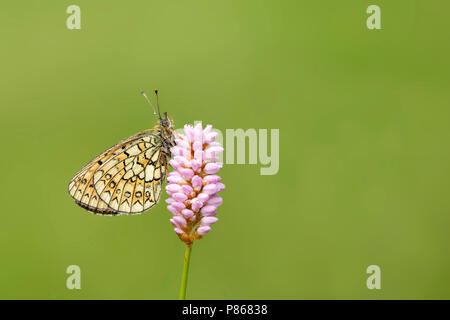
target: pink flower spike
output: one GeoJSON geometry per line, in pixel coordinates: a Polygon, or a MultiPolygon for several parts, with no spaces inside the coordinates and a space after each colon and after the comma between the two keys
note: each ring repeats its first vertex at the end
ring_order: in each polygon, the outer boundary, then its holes
{"type": "Polygon", "coordinates": [[[181,174],[183,178],[187,179],[191,179],[194,174],[193,170],[186,168],[181,168],[177,171],[181,174]]]}
{"type": "Polygon", "coordinates": [[[223,149],[221,150],[216,147],[212,148],[211,148],[205,152],[205,158],[209,160],[214,162],[218,160],[218,156],[223,152],[223,149]]]}
{"type": "Polygon", "coordinates": [[[216,211],[212,211],[214,212],[206,213],[202,214],[202,216],[215,216],[216,215],[216,211]]]}
{"type": "Polygon", "coordinates": [[[188,143],[194,141],[194,132],[193,127],[189,125],[185,125],[184,128],[184,130],[186,135],[186,139],[188,143]]]}
{"type": "Polygon", "coordinates": [[[190,217],[194,216],[194,212],[191,210],[187,209],[183,209],[181,212],[182,215],[187,219],[192,218],[190,217]]]}
{"type": "Polygon", "coordinates": [[[211,225],[215,223],[219,220],[217,217],[210,217],[206,216],[208,217],[203,217],[201,220],[201,225],[203,226],[207,226],[211,225]]]}
{"type": "MultiPolygon", "coordinates": [[[[197,161],[201,161],[200,162],[204,160],[204,156],[205,152],[201,150],[196,150],[194,153],[194,157],[197,161]]],[[[192,166],[192,161],[191,164],[192,166]]]]}
{"type": "Polygon", "coordinates": [[[203,202],[202,202],[196,198],[192,200],[192,202],[191,207],[194,212],[198,212],[203,206],[203,202]]]}
{"type": "Polygon", "coordinates": [[[192,160],[191,161],[191,168],[196,172],[198,172],[200,168],[201,170],[202,165],[202,161],[196,159],[192,160]]]}
{"type": "MultiPolygon", "coordinates": [[[[189,160],[182,156],[175,156],[173,160],[174,160],[180,164],[179,168],[180,167],[183,166],[187,166],[189,164],[189,160]]],[[[176,169],[178,169],[177,167],[176,169]]],[[[175,170],[175,167],[174,168],[175,170]]]]}
{"type": "Polygon", "coordinates": [[[194,191],[192,187],[192,186],[186,184],[181,187],[181,190],[185,195],[190,196],[193,191],[194,191]]]}
{"type": "Polygon", "coordinates": [[[173,207],[178,211],[179,211],[183,210],[186,206],[181,202],[174,202],[170,205],[173,207]]]}
{"type": "Polygon", "coordinates": [[[182,187],[177,184],[168,184],[166,187],[166,191],[174,193],[177,193],[181,191],[182,189],[182,187]]]}
{"type": "Polygon", "coordinates": [[[209,184],[203,187],[203,192],[207,194],[211,195],[216,193],[217,185],[215,184],[209,184]]]}
{"type": "Polygon", "coordinates": [[[181,164],[179,163],[174,159],[173,159],[169,161],[169,164],[175,169],[179,169],[177,168],[181,167],[181,164]]]}
{"type": "Polygon", "coordinates": [[[174,231],[178,234],[180,235],[184,233],[185,232],[181,229],[177,227],[173,229],[175,230],[174,231]]]}
{"type": "Polygon", "coordinates": [[[197,151],[202,151],[202,143],[199,141],[195,141],[193,144],[193,148],[194,152],[197,151]]]}
{"type": "Polygon", "coordinates": [[[208,205],[206,206],[201,209],[201,213],[204,215],[208,215],[212,213],[216,210],[217,207],[213,205],[208,205]]]}
{"type": "Polygon", "coordinates": [[[202,146],[203,142],[203,131],[201,123],[199,123],[195,126],[194,131],[194,143],[200,143],[202,146]]]}
{"type": "Polygon", "coordinates": [[[209,142],[209,147],[222,147],[222,145],[218,142],[211,142],[210,144],[209,142]]]}
{"type": "Polygon", "coordinates": [[[218,134],[217,132],[211,132],[205,135],[205,142],[209,144],[210,143],[214,141],[218,134]]]}
{"type": "Polygon", "coordinates": [[[194,126],[184,125],[184,134],[177,134],[174,140],[175,144],[170,150],[172,158],[168,163],[176,170],[168,173],[166,191],[170,197],[166,201],[168,205],[168,210],[174,215],[170,220],[175,227],[174,231],[178,234],[179,238],[190,247],[194,241],[201,238],[207,233],[211,231],[211,225],[219,220],[215,217],[217,208],[222,204],[222,198],[216,194],[226,187],[221,181],[221,177],[217,174],[224,164],[219,162],[219,156],[224,150],[220,143],[214,141],[219,134],[213,131],[213,127],[209,125],[203,129],[201,123],[194,126]]]}
{"type": "Polygon", "coordinates": [[[176,193],[172,195],[172,198],[177,201],[180,202],[186,201],[187,197],[184,193],[176,193]]]}
{"type": "Polygon", "coordinates": [[[206,135],[210,132],[211,132],[212,128],[212,125],[207,125],[203,131],[203,134],[206,135]]]}
{"type": "Polygon", "coordinates": [[[185,181],[182,177],[173,175],[172,176],[168,176],[167,181],[170,183],[177,184],[184,183],[185,181]]]}
{"type": "Polygon", "coordinates": [[[207,163],[204,169],[204,171],[208,174],[214,174],[218,172],[222,167],[223,166],[218,163],[207,163]]]}
{"type": "Polygon", "coordinates": [[[217,155],[221,153],[223,153],[224,149],[222,147],[218,146],[211,146],[205,150],[207,151],[205,152],[215,152],[216,154],[217,155]]]}
{"type": "Polygon", "coordinates": [[[203,193],[201,193],[197,196],[197,200],[198,199],[203,202],[205,203],[205,202],[209,200],[210,196],[208,194],[201,192],[203,193]]]}
{"type": "Polygon", "coordinates": [[[192,177],[191,182],[194,189],[198,191],[202,186],[203,182],[202,178],[197,175],[196,175],[192,177]]]}
{"type": "Polygon", "coordinates": [[[181,216],[174,216],[172,220],[174,220],[177,224],[179,226],[185,226],[187,222],[186,222],[185,218],[184,218],[181,216]]]}
{"type": "Polygon", "coordinates": [[[216,183],[220,181],[221,181],[221,177],[217,175],[208,175],[206,176],[202,179],[208,183],[216,183]]]}
{"type": "Polygon", "coordinates": [[[217,189],[216,189],[217,191],[215,192],[219,192],[225,190],[225,186],[224,184],[219,182],[217,185],[217,189]]]}
{"type": "Polygon", "coordinates": [[[174,215],[175,215],[179,214],[178,210],[172,205],[168,205],[170,206],[167,206],[168,210],[174,215]]]}
{"type": "Polygon", "coordinates": [[[190,144],[186,141],[182,139],[175,139],[175,141],[177,145],[177,146],[181,147],[185,149],[190,149],[190,144]]]}
{"type": "Polygon", "coordinates": [[[218,206],[222,205],[223,200],[220,196],[216,195],[212,197],[207,201],[208,205],[214,205],[218,206]]]}
{"type": "Polygon", "coordinates": [[[200,227],[197,229],[197,233],[200,235],[204,235],[209,232],[211,231],[211,227],[207,226],[203,226],[201,227],[200,227]]]}
{"type": "Polygon", "coordinates": [[[171,153],[179,156],[184,156],[186,153],[185,149],[183,148],[178,147],[174,147],[170,149],[171,153]]]}

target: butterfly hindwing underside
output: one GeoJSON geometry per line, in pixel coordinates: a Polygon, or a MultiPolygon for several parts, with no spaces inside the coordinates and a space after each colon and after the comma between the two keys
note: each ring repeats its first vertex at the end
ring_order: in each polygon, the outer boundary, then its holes
{"type": "Polygon", "coordinates": [[[162,184],[166,176],[168,150],[166,141],[172,141],[172,137],[168,140],[162,138],[161,133],[164,128],[156,127],[154,129],[146,130],[120,142],[95,158],[79,171],[69,184],[69,193],[78,205],[94,213],[109,215],[128,214],[135,214],[140,213],[154,206],[159,200],[162,189],[162,184]]]}

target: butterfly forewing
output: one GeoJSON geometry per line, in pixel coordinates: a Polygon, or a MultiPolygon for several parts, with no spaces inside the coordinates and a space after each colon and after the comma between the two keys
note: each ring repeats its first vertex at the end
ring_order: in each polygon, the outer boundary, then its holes
{"type": "Polygon", "coordinates": [[[162,183],[166,176],[166,161],[165,154],[161,151],[162,143],[157,129],[144,131],[120,142],[91,161],[73,178],[69,185],[69,193],[80,206],[95,213],[114,215],[119,214],[136,214],[148,209],[157,203],[161,195],[162,183]]]}

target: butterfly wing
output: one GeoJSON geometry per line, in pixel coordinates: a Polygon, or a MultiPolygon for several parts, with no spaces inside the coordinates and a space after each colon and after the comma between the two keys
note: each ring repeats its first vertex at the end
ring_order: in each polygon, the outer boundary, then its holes
{"type": "Polygon", "coordinates": [[[108,204],[109,208],[118,213],[133,214],[140,213],[150,208],[158,202],[162,191],[162,183],[166,176],[166,159],[161,150],[162,143],[158,135],[154,132],[147,135],[126,148],[120,153],[114,156],[97,169],[93,177],[94,187],[101,200],[108,204]]]}
{"type": "Polygon", "coordinates": [[[142,132],[120,142],[95,158],[78,172],[69,184],[69,193],[78,205],[94,213],[113,215],[124,213],[139,213],[155,205],[160,198],[162,183],[166,175],[166,157],[161,151],[161,144],[157,130],[151,129],[142,132]]]}

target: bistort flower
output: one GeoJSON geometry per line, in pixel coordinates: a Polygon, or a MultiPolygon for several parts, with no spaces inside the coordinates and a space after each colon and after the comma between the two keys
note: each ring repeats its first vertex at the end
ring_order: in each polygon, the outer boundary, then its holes
{"type": "Polygon", "coordinates": [[[169,163],[175,170],[168,174],[166,190],[170,198],[166,200],[168,204],[168,210],[174,215],[169,221],[175,226],[174,230],[182,241],[191,246],[194,240],[199,239],[211,230],[211,225],[218,221],[216,210],[222,203],[222,199],[217,193],[225,189],[225,185],[221,182],[221,177],[216,174],[222,167],[218,157],[224,150],[219,142],[214,141],[217,136],[217,132],[212,132],[212,125],[207,125],[204,130],[199,123],[195,127],[184,125],[184,135],[177,134],[176,145],[171,148],[172,158],[169,163]]]}

